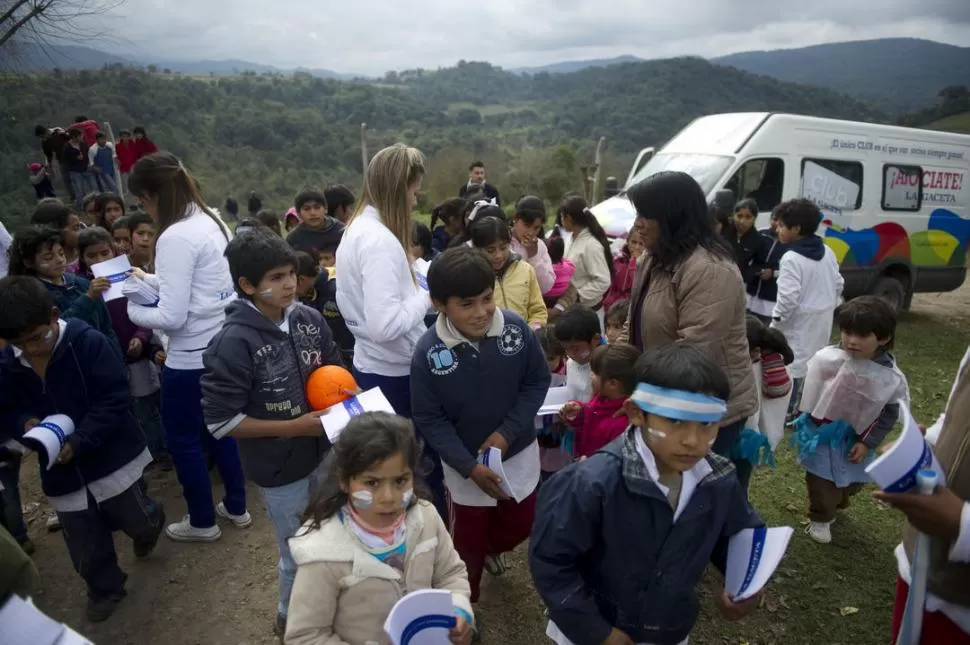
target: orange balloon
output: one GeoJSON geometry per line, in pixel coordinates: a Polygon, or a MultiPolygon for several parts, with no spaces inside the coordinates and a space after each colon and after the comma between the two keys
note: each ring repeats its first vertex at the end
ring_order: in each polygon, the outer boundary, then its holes
{"type": "Polygon", "coordinates": [[[310,376],[306,384],[307,398],[313,410],[317,411],[326,409],[351,397],[347,391],[354,392],[358,387],[351,373],[343,367],[332,365],[325,365],[315,370],[310,376]]]}

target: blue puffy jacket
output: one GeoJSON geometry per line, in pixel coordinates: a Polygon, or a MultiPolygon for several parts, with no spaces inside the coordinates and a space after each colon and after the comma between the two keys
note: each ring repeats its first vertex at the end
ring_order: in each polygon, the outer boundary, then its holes
{"type": "Polygon", "coordinates": [[[763,526],[762,520],[750,506],[729,461],[712,453],[706,457],[710,472],[700,480],[676,524],[669,501],[653,481],[636,449],[634,433],[640,430],[631,428],[596,454],[559,472],[541,487],[530,545],[530,567],[536,588],[547,607],[551,621],[576,645],[600,645],[614,627],[626,632],[634,642],[673,645],[687,637],[695,623],[700,606],[694,590],[716,552],[722,560],[714,563],[722,569],[727,539],[744,529],[763,526]]]}

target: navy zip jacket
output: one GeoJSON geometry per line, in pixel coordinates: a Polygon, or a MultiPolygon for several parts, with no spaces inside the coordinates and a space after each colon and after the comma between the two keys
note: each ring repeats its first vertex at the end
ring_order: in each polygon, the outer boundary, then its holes
{"type": "MultiPolygon", "coordinates": [[[[725,541],[743,529],[765,525],[748,503],[730,462],[712,452],[706,457],[710,472],[700,480],[676,524],[672,507],[651,477],[635,446],[635,428],[631,428],[594,455],[563,470],[541,487],[530,543],[529,562],[533,580],[553,622],[575,645],[600,645],[614,627],[623,631],[636,643],[647,642],[659,645],[674,645],[690,635],[700,606],[694,591],[714,553],[726,554],[725,541]]],[[[723,570],[723,561],[714,563],[723,570]]]]}
{"type": "Polygon", "coordinates": [[[769,302],[775,302],[777,298],[777,275],[779,268],[780,259],[789,247],[779,241],[772,235],[769,228],[760,232],[764,239],[752,261],[762,268],[772,269],[773,275],[769,280],[762,280],[758,275],[754,275],[750,280],[746,281],[746,289],[748,294],[769,302]]]}
{"type": "Polygon", "coordinates": [[[12,433],[1,439],[22,437],[27,421],[32,418],[40,420],[55,413],[66,414],[77,427],[68,440],[74,451],[73,459],[65,464],[55,464],[48,470],[43,463],[40,469],[43,492],[49,496],[62,496],[76,491],[124,466],[146,449],[146,440],[132,412],[126,367],[118,352],[104,336],[82,321],[74,319],[61,326],[61,337],[50,359],[44,380],[17,358],[9,347],[0,356],[0,432],[12,433]]]}
{"type": "Polygon", "coordinates": [[[550,383],[549,368],[537,338],[524,320],[513,312],[496,310],[491,326],[477,347],[454,335],[442,314],[416,345],[411,364],[412,417],[417,431],[449,466],[467,478],[475,466],[479,448],[492,433],[499,432],[510,446],[503,459],[508,459],[531,445],[536,439],[535,417],[545,399],[550,383]]]}
{"type": "MultiPolygon", "coordinates": [[[[217,439],[226,436],[247,417],[264,420],[290,420],[310,412],[305,385],[311,373],[322,365],[341,365],[340,354],[320,313],[302,304],[295,304],[288,312],[288,332],[283,331],[245,299],[237,299],[228,306],[224,326],[212,340],[202,356],[206,372],[201,378],[204,418],[209,430],[217,439]]],[[[270,437],[238,439],[238,446],[247,475],[259,486],[269,488],[283,486],[307,476],[317,468],[331,446],[321,426],[320,436],[286,438],[270,437]]]]}
{"type": "Polygon", "coordinates": [[[729,239],[742,279],[745,284],[756,278],[764,266],[763,259],[766,254],[766,248],[770,243],[753,227],[739,238],[734,230],[730,232],[729,239]]]}

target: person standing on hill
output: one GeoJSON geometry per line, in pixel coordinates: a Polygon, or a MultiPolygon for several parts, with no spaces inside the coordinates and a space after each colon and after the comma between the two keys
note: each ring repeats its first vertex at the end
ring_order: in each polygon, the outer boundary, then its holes
{"type": "Polygon", "coordinates": [[[83,197],[90,192],[98,192],[98,187],[95,175],[90,171],[89,146],[82,140],[83,134],[81,129],[72,127],[68,132],[70,138],[63,148],[62,159],[73,190],[74,202],[78,211],[83,211],[83,197]]]}
{"type": "Polygon", "coordinates": [[[250,217],[255,217],[262,208],[262,202],[255,192],[251,190],[248,202],[248,210],[250,217]]]}
{"type": "Polygon", "coordinates": [[[237,201],[231,196],[229,196],[226,201],[224,205],[224,209],[228,214],[231,219],[235,222],[239,223],[238,211],[239,213],[239,206],[237,201]]]}
{"type": "Polygon", "coordinates": [[[96,137],[96,144],[89,149],[89,158],[90,166],[104,191],[113,193],[117,192],[117,185],[114,161],[115,154],[113,145],[107,139],[105,133],[99,132],[96,137]]]}
{"type": "Polygon", "coordinates": [[[468,181],[459,190],[458,196],[464,198],[468,195],[477,192],[476,188],[481,190],[489,200],[494,199],[497,205],[501,207],[501,202],[499,191],[492,185],[486,181],[486,170],[483,161],[475,161],[470,164],[468,181]]]}
{"type": "Polygon", "coordinates": [[[119,169],[122,185],[127,186],[127,180],[132,168],[137,160],[136,149],[136,143],[128,129],[122,129],[119,134],[120,138],[115,146],[119,169]]]}
{"type": "Polygon", "coordinates": [[[135,163],[143,157],[153,154],[159,150],[154,142],[150,140],[144,127],[140,126],[136,126],[133,130],[134,138],[134,148],[135,154],[134,161],[135,163]]]}
{"type": "Polygon", "coordinates": [[[69,129],[76,128],[82,131],[84,143],[89,147],[93,147],[96,143],[96,137],[100,129],[96,121],[90,119],[84,115],[80,115],[75,117],[73,122],[69,129]]]}
{"type": "Polygon", "coordinates": [[[63,128],[55,127],[49,128],[43,125],[36,125],[35,130],[35,136],[41,139],[41,147],[50,173],[58,173],[72,202],[74,198],[73,189],[70,183],[69,175],[65,167],[65,163],[62,157],[64,146],[69,142],[69,136],[63,128]]]}

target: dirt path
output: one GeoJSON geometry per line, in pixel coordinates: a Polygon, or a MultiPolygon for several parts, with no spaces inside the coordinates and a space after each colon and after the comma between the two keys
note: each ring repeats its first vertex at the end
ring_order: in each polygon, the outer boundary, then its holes
{"type": "MultiPolygon", "coordinates": [[[[128,574],[128,597],[120,604],[116,614],[106,623],[92,626],[84,616],[85,592],[83,583],[74,572],[60,533],[47,533],[44,526],[46,504],[38,483],[36,461],[30,457],[22,469],[22,498],[28,510],[29,532],[37,547],[35,558],[44,585],[36,601],[43,611],[73,627],[100,645],[270,645],[276,642],[271,630],[277,602],[277,552],[272,530],[255,489],[250,489],[250,507],[255,521],[251,529],[241,531],[224,524],[222,541],[212,544],[178,544],[162,538],[155,553],[145,561],[134,561],[129,540],[120,533],[115,537],[122,567],[128,574]]],[[[518,645],[544,643],[542,609],[531,589],[521,549],[514,559],[516,568],[508,577],[486,582],[481,609],[486,622],[486,644],[518,645]]],[[[965,325],[970,308],[970,282],[954,293],[916,296],[911,315],[930,318],[949,325],[965,325]]],[[[152,472],[146,476],[152,495],[164,503],[170,520],[177,519],[186,511],[174,473],[152,472]]]]}

